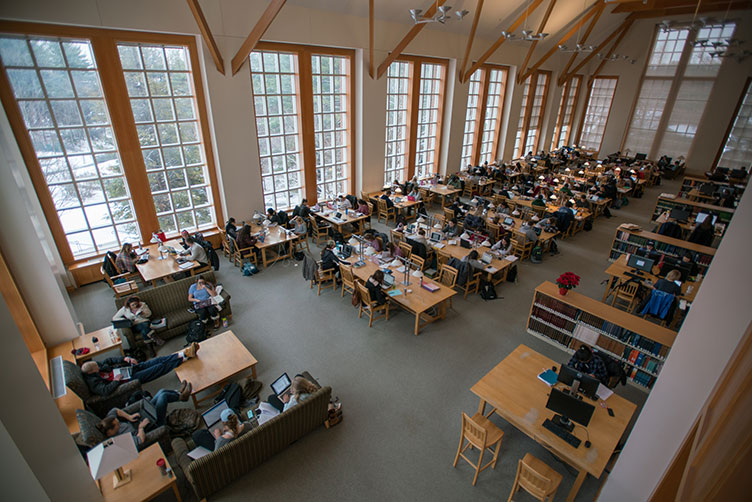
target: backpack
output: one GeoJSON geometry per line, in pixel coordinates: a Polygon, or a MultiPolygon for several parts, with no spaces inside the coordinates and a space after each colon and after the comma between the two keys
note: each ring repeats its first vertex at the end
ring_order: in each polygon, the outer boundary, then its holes
{"type": "Polygon", "coordinates": [[[186,339],[186,347],[194,342],[199,343],[207,339],[207,332],[206,327],[204,323],[197,319],[190,322],[187,329],[185,333],[186,339]]]}
{"type": "Polygon", "coordinates": [[[213,402],[218,403],[224,400],[229,408],[236,412],[241,408],[243,401],[243,390],[236,382],[231,382],[226,384],[220,393],[213,402]]]}
{"type": "Polygon", "coordinates": [[[191,434],[201,426],[201,416],[196,410],[188,408],[177,408],[168,413],[165,421],[170,433],[170,437],[181,437],[186,438],[191,436],[191,434]]]}
{"type": "Polygon", "coordinates": [[[540,245],[536,244],[534,248],[532,249],[530,257],[530,261],[537,264],[542,262],[543,249],[540,245]]]}
{"type": "Polygon", "coordinates": [[[304,258],[304,253],[301,251],[295,251],[293,254],[293,258],[297,261],[302,261],[304,258]]]}
{"type": "Polygon", "coordinates": [[[593,226],[592,220],[588,219],[584,221],[583,229],[586,231],[591,231],[593,226]]]}
{"type": "Polygon", "coordinates": [[[254,264],[249,261],[245,262],[244,262],[241,268],[241,272],[243,276],[251,276],[257,273],[258,273],[258,269],[254,264]]]}
{"type": "Polygon", "coordinates": [[[481,298],[487,301],[489,300],[493,300],[498,298],[493,283],[482,279],[479,286],[480,294],[479,292],[481,298]]]}
{"type": "Polygon", "coordinates": [[[506,280],[508,282],[516,282],[517,276],[517,266],[512,266],[507,273],[506,280]]]}

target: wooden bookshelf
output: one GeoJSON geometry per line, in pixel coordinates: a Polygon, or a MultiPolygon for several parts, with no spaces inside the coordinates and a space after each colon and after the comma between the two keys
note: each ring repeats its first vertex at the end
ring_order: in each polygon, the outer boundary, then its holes
{"type": "Polygon", "coordinates": [[[661,195],[658,198],[652,214],[651,221],[656,221],[659,216],[665,211],[677,208],[690,211],[690,219],[688,227],[692,227],[696,216],[699,212],[712,213],[717,216],[716,227],[720,224],[723,228],[722,236],[734,214],[735,209],[689,200],[690,199],[675,196],[661,195]]]}
{"type": "Polygon", "coordinates": [[[715,248],[704,246],[678,239],[642,230],[632,230],[619,225],[616,230],[610,253],[609,260],[616,260],[623,254],[635,252],[649,241],[654,241],[656,251],[664,255],[678,258],[691,251],[701,272],[704,276],[716,252],[715,248]]]}
{"type": "Polygon", "coordinates": [[[683,178],[678,197],[705,202],[711,201],[723,192],[732,194],[737,205],[746,187],[746,183],[737,183],[722,181],[717,181],[691,176],[687,176],[683,178]],[[700,191],[701,185],[711,185],[713,188],[713,195],[709,196],[703,195],[700,191]]]}
{"type": "Polygon", "coordinates": [[[561,295],[556,284],[546,280],[535,289],[527,327],[527,332],[572,354],[580,345],[585,344],[618,360],[625,366],[629,382],[646,391],[652,387],[678,333],[571,290],[565,295],[561,295]]]}

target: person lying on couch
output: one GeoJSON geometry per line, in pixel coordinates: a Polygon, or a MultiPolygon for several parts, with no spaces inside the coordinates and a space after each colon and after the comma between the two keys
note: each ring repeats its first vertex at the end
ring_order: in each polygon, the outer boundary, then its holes
{"type": "Polygon", "coordinates": [[[100,364],[94,361],[88,361],[80,367],[86,384],[92,393],[103,396],[107,396],[114,392],[121,383],[125,381],[121,375],[116,375],[114,371],[116,368],[129,366],[131,370],[130,379],[138,380],[142,383],[146,383],[166,374],[178,367],[184,361],[196,356],[199,349],[199,344],[194,342],[187,348],[171,355],[158,357],[142,363],[131,357],[115,357],[106,359],[100,364]]]}

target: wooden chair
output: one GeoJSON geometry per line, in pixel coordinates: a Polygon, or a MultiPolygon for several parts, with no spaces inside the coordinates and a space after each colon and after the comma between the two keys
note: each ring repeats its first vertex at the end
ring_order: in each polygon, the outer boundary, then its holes
{"type": "Polygon", "coordinates": [[[293,254],[298,250],[302,252],[304,249],[310,253],[310,249],[307,238],[306,234],[298,236],[292,241],[293,249],[293,254]]]}
{"type": "Polygon", "coordinates": [[[252,263],[257,264],[257,259],[255,251],[255,246],[240,249],[236,240],[232,236],[228,236],[231,248],[235,250],[232,254],[232,261],[235,266],[242,266],[244,260],[247,259],[252,263]]]}
{"type": "Polygon", "coordinates": [[[442,214],[434,214],[433,217],[435,222],[438,223],[443,227],[445,224],[445,216],[442,214]]]}
{"type": "Polygon", "coordinates": [[[221,240],[223,255],[232,261],[232,256],[233,252],[229,239],[228,241],[229,236],[224,230],[220,230],[221,240]]]}
{"type": "Polygon", "coordinates": [[[494,240],[498,240],[500,233],[500,226],[499,224],[495,224],[490,221],[486,223],[486,227],[488,230],[489,236],[493,238],[494,240]]]}
{"type": "Polygon", "coordinates": [[[517,256],[521,260],[527,259],[531,254],[534,244],[532,241],[528,241],[524,236],[518,236],[516,235],[511,238],[512,250],[513,254],[517,256]]]}
{"type": "Polygon", "coordinates": [[[415,265],[419,267],[419,270],[423,271],[425,267],[425,259],[421,258],[421,257],[416,255],[412,255],[410,259],[415,265]]]}
{"type": "Polygon", "coordinates": [[[126,297],[139,291],[137,283],[132,280],[127,280],[124,282],[116,283],[114,282],[120,279],[127,279],[128,274],[121,274],[111,277],[105,272],[103,267],[100,267],[100,271],[108,285],[109,285],[115,294],[116,298],[126,297]]]}
{"type": "MultiPolygon", "coordinates": [[[[450,266],[446,264],[439,265],[439,271],[438,282],[443,285],[453,289],[455,289],[458,272],[455,268],[450,266]]],[[[452,297],[449,297],[449,305],[450,309],[453,308],[452,297]]]]}
{"type": "Polygon", "coordinates": [[[473,191],[474,187],[471,183],[467,182],[465,182],[464,187],[462,192],[462,196],[469,198],[473,198],[473,191]]]}
{"type": "Polygon", "coordinates": [[[192,277],[195,276],[208,272],[212,271],[212,266],[207,264],[207,265],[196,267],[189,269],[190,270],[190,274],[192,277]]]}
{"type": "Polygon", "coordinates": [[[433,192],[425,188],[419,188],[418,190],[420,194],[421,198],[421,199],[426,207],[427,208],[429,207],[434,203],[433,192]]]}
{"type": "Polygon", "coordinates": [[[636,306],[636,295],[639,288],[639,284],[635,282],[629,282],[631,283],[616,286],[613,291],[613,295],[611,303],[612,306],[617,306],[616,301],[621,301],[626,302],[626,311],[631,313],[636,306]]]}
{"type": "Polygon", "coordinates": [[[404,238],[404,234],[402,231],[398,231],[394,229],[391,229],[390,232],[392,241],[394,245],[399,246],[400,243],[404,242],[405,236],[404,238]]]}
{"type": "Polygon", "coordinates": [[[524,458],[518,461],[518,467],[514,483],[509,497],[507,502],[512,502],[512,498],[517,491],[522,488],[537,499],[543,502],[552,502],[562,479],[562,475],[528,452],[524,458]]]}
{"type": "Polygon", "coordinates": [[[318,247],[322,238],[326,241],[329,237],[329,231],[332,225],[324,224],[320,224],[315,217],[311,217],[310,221],[312,232],[312,238],[315,242],[318,247]]]}
{"type": "Polygon", "coordinates": [[[380,223],[382,216],[385,220],[385,222],[387,225],[390,219],[396,222],[396,210],[394,207],[388,208],[386,201],[382,199],[377,199],[378,209],[378,215],[377,219],[380,223]]]}
{"type": "Polygon", "coordinates": [[[374,212],[374,208],[372,203],[366,199],[363,200],[365,200],[369,210],[369,217],[363,220],[362,219],[363,229],[368,229],[372,228],[371,221],[371,216],[372,218],[374,212]]]}
{"type": "Polygon", "coordinates": [[[334,289],[336,286],[335,273],[336,269],[332,269],[324,270],[321,269],[321,261],[317,262],[317,267],[315,275],[315,279],[311,282],[310,287],[312,288],[315,282],[318,286],[317,294],[319,297],[322,290],[330,287],[334,289]]]}
{"type": "Polygon", "coordinates": [[[468,277],[464,284],[459,284],[458,287],[464,292],[463,299],[467,298],[468,294],[473,293],[477,293],[479,289],[481,274],[482,276],[482,271],[476,270],[471,266],[469,266],[468,273],[468,277]]]}
{"type": "Polygon", "coordinates": [[[461,457],[475,468],[475,474],[472,483],[475,487],[479,473],[490,466],[494,469],[496,465],[500,451],[501,442],[503,437],[503,431],[496,426],[487,418],[480,413],[476,413],[472,418],[463,412],[462,415],[462,431],[459,446],[454,461],[453,466],[455,468],[460,457],[461,457]],[[468,458],[464,454],[465,450],[472,447],[479,448],[480,454],[476,465],[468,458]],[[482,461],[486,448],[493,453],[493,458],[483,466],[482,461]],[[467,444],[464,443],[467,438],[467,444]],[[495,444],[496,448],[492,449],[495,444]]]}
{"type": "Polygon", "coordinates": [[[141,279],[141,275],[137,272],[129,272],[121,270],[116,264],[116,260],[114,260],[110,254],[105,255],[115,270],[119,273],[115,278],[124,278],[128,281],[137,281],[141,279]]]}
{"type": "Polygon", "coordinates": [[[443,210],[444,220],[447,221],[454,219],[454,212],[452,209],[448,208],[445,207],[443,210]]]}
{"type": "Polygon", "coordinates": [[[341,298],[342,296],[343,298],[346,291],[350,293],[354,294],[356,289],[355,282],[356,282],[352,271],[352,267],[341,262],[339,265],[342,284],[341,298]]]}
{"type": "Polygon", "coordinates": [[[406,242],[402,241],[398,244],[400,249],[401,249],[403,254],[403,258],[407,259],[411,259],[410,258],[412,254],[412,246],[406,242]]]}
{"type": "Polygon", "coordinates": [[[369,328],[372,327],[373,320],[383,317],[388,321],[389,317],[389,301],[388,301],[381,305],[377,305],[376,302],[371,299],[368,288],[360,282],[356,282],[356,286],[360,292],[361,298],[361,302],[359,308],[359,319],[361,318],[364,311],[368,313],[369,317],[369,328]],[[383,312],[383,315],[375,316],[378,312],[383,312]]]}
{"type": "Polygon", "coordinates": [[[436,250],[437,256],[437,267],[440,269],[442,265],[446,265],[452,257],[448,253],[442,250],[438,249],[436,250]]]}

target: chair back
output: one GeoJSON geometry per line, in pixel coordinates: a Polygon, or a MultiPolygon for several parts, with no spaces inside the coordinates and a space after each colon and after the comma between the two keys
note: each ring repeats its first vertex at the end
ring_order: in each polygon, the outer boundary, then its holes
{"type": "Polygon", "coordinates": [[[535,497],[542,500],[546,498],[552,489],[552,480],[539,473],[531,466],[525,463],[523,459],[518,460],[518,481],[521,486],[535,497]]]}
{"type": "Polygon", "coordinates": [[[63,370],[66,386],[74,392],[80,398],[85,401],[92,395],[86,383],[82,372],[79,366],[72,362],[65,360],[63,362],[63,370]]]}
{"type": "Polygon", "coordinates": [[[228,235],[227,237],[230,249],[233,254],[239,251],[239,247],[235,238],[231,236],[228,235]]]}
{"type": "Polygon", "coordinates": [[[619,286],[616,292],[617,296],[621,298],[626,298],[630,299],[634,298],[637,292],[639,287],[639,283],[634,282],[630,282],[630,283],[619,286]]]}
{"type": "Polygon", "coordinates": [[[348,286],[352,287],[354,282],[354,278],[351,266],[343,263],[339,264],[341,278],[344,283],[348,286]]]}
{"type": "Polygon", "coordinates": [[[448,220],[454,219],[454,211],[448,208],[444,208],[443,211],[445,221],[450,221],[448,220]]]}
{"type": "Polygon", "coordinates": [[[474,446],[481,450],[485,450],[486,446],[487,433],[486,429],[472,420],[472,418],[463,412],[462,423],[463,436],[474,446]]]}
{"type": "Polygon", "coordinates": [[[374,210],[374,208],[373,203],[367,200],[367,199],[363,199],[366,200],[366,203],[369,209],[369,215],[372,215],[374,210]]]}
{"type": "Polygon", "coordinates": [[[392,241],[395,245],[399,245],[400,243],[404,241],[404,233],[400,231],[394,230],[396,229],[392,229],[390,230],[392,241]]]}
{"type": "Polygon", "coordinates": [[[443,227],[445,223],[445,216],[442,214],[437,214],[433,215],[433,217],[436,222],[441,224],[442,226],[443,227]]]}
{"type": "Polygon", "coordinates": [[[456,269],[448,265],[444,264],[440,266],[440,272],[439,281],[441,284],[451,288],[455,288],[458,272],[456,269]]]}
{"type": "Polygon", "coordinates": [[[310,219],[310,223],[313,230],[318,233],[319,232],[319,228],[318,223],[315,217],[311,217],[310,219]]]}
{"type": "Polygon", "coordinates": [[[118,267],[115,259],[113,259],[113,255],[111,253],[107,253],[106,256],[108,260],[109,260],[111,264],[117,272],[118,274],[122,274],[126,272],[123,271],[119,269],[121,268],[118,267]]]}
{"type": "Polygon", "coordinates": [[[499,238],[500,230],[500,226],[499,224],[495,224],[491,222],[487,222],[486,225],[487,228],[491,237],[495,240],[499,238]]]}
{"type": "Polygon", "coordinates": [[[403,255],[404,258],[409,259],[412,253],[412,246],[406,242],[402,241],[398,243],[403,255]]]}
{"type": "Polygon", "coordinates": [[[387,204],[385,200],[381,198],[377,199],[378,210],[380,214],[385,214],[388,210],[387,204]]]}
{"type": "Polygon", "coordinates": [[[412,254],[410,258],[411,261],[419,267],[418,269],[422,271],[424,269],[425,265],[425,260],[417,255],[418,254],[412,254]]]}
{"type": "Polygon", "coordinates": [[[368,306],[371,307],[373,302],[372,302],[368,288],[364,284],[360,282],[355,282],[356,285],[360,293],[361,301],[368,306]]]}
{"type": "Polygon", "coordinates": [[[448,263],[451,257],[448,253],[442,250],[436,250],[437,256],[437,264],[439,267],[448,263]]]}

